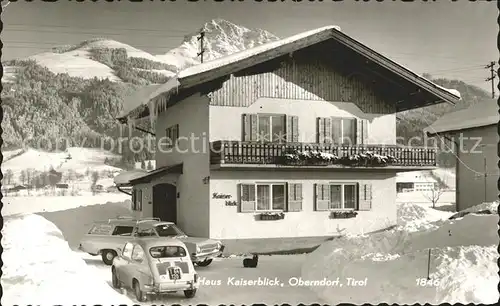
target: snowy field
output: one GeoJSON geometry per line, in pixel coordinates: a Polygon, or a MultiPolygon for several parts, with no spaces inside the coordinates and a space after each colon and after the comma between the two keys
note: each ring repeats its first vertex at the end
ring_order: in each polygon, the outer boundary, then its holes
{"type": "MultiPolygon", "coordinates": [[[[499,298],[497,287],[499,282],[497,262],[498,254],[496,250],[498,243],[498,214],[483,215],[469,214],[460,219],[448,220],[454,213],[435,210],[426,206],[411,204],[401,204],[398,211],[399,223],[395,229],[369,235],[339,238],[324,244],[308,256],[307,260],[302,269],[303,280],[319,281],[325,278],[332,280],[340,280],[328,287],[315,282],[309,287],[330,304],[345,302],[354,303],[396,303],[400,304],[427,303],[496,303],[499,298]],[[357,287],[349,278],[366,282],[357,287]],[[423,284],[417,282],[426,281],[429,275],[430,282],[423,284]]],[[[498,203],[488,205],[495,213],[498,203]]]]}
{"type": "Polygon", "coordinates": [[[104,172],[102,171],[116,172],[123,171],[119,168],[110,166],[104,163],[106,158],[110,160],[120,158],[115,154],[99,149],[71,147],[66,150],[61,152],[49,152],[28,148],[21,155],[14,156],[20,152],[19,150],[5,152],[10,158],[2,164],[2,170],[4,174],[6,170],[12,170],[14,174],[14,180],[18,182],[21,170],[33,169],[39,171],[48,171],[51,167],[55,170],[61,172],[66,172],[72,170],[83,175],[88,170],[104,172]]]}
{"type": "MultiPolygon", "coordinates": [[[[187,300],[182,294],[173,294],[147,304],[227,304],[249,304],[257,301],[268,304],[319,303],[323,304],[380,302],[397,303],[439,303],[443,302],[492,303],[498,300],[497,285],[499,281],[496,266],[498,238],[497,231],[498,215],[482,215],[470,214],[454,220],[448,220],[454,213],[430,208],[428,204],[398,204],[398,226],[392,229],[367,235],[338,238],[323,244],[312,254],[261,256],[257,269],[243,269],[241,257],[220,258],[207,267],[196,267],[201,279],[217,283],[202,285],[195,298],[187,300]],[[239,286],[230,280],[252,279],[278,279],[284,286],[239,286]],[[325,277],[330,280],[340,279],[344,286],[312,286],[308,284],[294,285],[293,281],[321,280],[325,277]],[[417,279],[427,279],[429,249],[431,250],[430,273],[431,285],[417,285],[417,279]],[[347,284],[347,277],[367,281],[366,285],[354,287],[347,284]]],[[[103,220],[121,215],[130,215],[130,202],[124,194],[121,199],[109,194],[78,199],[74,197],[38,197],[36,201],[29,197],[21,197],[13,201],[9,198],[2,199],[7,204],[4,208],[5,224],[3,229],[4,263],[2,282],[4,293],[2,305],[28,304],[35,300],[41,305],[88,303],[98,304],[137,303],[131,291],[119,292],[111,288],[110,269],[103,264],[99,256],[93,256],[77,251],[78,242],[93,220],[103,220]]],[[[496,204],[487,204],[475,209],[480,210],[488,209],[496,213],[496,204]]]]}

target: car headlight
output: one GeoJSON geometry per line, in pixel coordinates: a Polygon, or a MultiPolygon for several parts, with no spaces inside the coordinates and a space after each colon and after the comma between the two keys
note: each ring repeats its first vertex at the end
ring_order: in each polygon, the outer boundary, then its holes
{"type": "Polygon", "coordinates": [[[199,253],[201,252],[201,248],[198,246],[196,246],[196,252],[199,253]]]}
{"type": "Polygon", "coordinates": [[[220,249],[222,247],[222,243],[221,242],[217,242],[217,249],[220,249]]]}

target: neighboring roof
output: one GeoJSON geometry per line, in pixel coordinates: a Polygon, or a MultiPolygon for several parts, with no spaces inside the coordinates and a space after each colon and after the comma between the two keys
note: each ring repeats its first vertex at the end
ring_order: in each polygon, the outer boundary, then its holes
{"type": "Polygon", "coordinates": [[[151,182],[154,178],[160,177],[166,174],[182,174],[183,172],[183,165],[182,163],[170,166],[161,167],[155,170],[149,172],[145,175],[135,178],[131,179],[129,182],[130,185],[136,185],[138,184],[151,182]]]}
{"type": "Polygon", "coordinates": [[[115,185],[120,187],[125,186],[129,186],[131,180],[144,176],[148,174],[148,171],[140,169],[133,169],[135,170],[128,171],[124,171],[120,173],[114,177],[113,181],[115,185]]]}
{"type": "Polygon", "coordinates": [[[441,133],[448,133],[467,129],[485,127],[483,126],[497,125],[500,119],[497,101],[493,100],[487,101],[475,104],[465,109],[445,114],[428,127],[423,130],[429,135],[435,135],[441,133]]]}
{"type": "Polygon", "coordinates": [[[385,57],[343,33],[335,26],[327,26],[279,40],[268,43],[204,63],[184,69],[166,83],[161,85],[152,85],[146,86],[124,102],[124,109],[117,118],[122,122],[126,122],[128,116],[136,116],[147,108],[151,100],[162,93],[167,93],[167,97],[173,92],[199,85],[233,73],[241,70],[305,48],[327,40],[333,39],[352,51],[359,54],[372,61],[430,93],[435,97],[434,103],[446,102],[453,103],[461,99],[457,91],[445,89],[385,57]]]}

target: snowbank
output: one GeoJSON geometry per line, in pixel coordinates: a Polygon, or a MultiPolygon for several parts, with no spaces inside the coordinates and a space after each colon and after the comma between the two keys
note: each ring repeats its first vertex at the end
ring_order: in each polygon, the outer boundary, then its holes
{"type": "Polygon", "coordinates": [[[398,204],[397,216],[398,220],[398,229],[413,232],[425,229],[430,229],[438,227],[434,222],[436,221],[448,219],[453,213],[449,212],[441,211],[428,207],[420,205],[409,203],[398,204]]]}
{"type": "Polygon", "coordinates": [[[112,289],[108,283],[100,278],[96,269],[90,267],[74,252],[70,250],[62,234],[56,226],[42,217],[35,215],[26,215],[24,216],[5,218],[2,243],[4,250],[2,257],[4,263],[1,281],[3,289],[2,305],[31,304],[35,302],[40,305],[86,304],[90,305],[101,304],[128,304],[132,301],[112,289]]]}
{"type": "Polygon", "coordinates": [[[499,297],[496,287],[499,281],[496,264],[497,255],[494,249],[498,242],[498,215],[468,215],[458,220],[443,220],[446,216],[415,205],[402,205],[399,214],[399,226],[391,230],[363,236],[347,237],[332,240],[322,245],[309,255],[302,269],[302,278],[306,280],[339,279],[343,286],[311,286],[310,288],[331,304],[344,302],[355,303],[418,303],[495,303],[499,297]],[[434,286],[417,286],[417,279],[427,277],[427,270],[429,249],[431,250],[430,279],[440,281],[434,286]],[[368,281],[364,287],[348,286],[348,278],[368,281]],[[493,272],[485,272],[489,268],[493,272]]]}
{"type": "Polygon", "coordinates": [[[487,202],[473,206],[469,208],[463,210],[451,216],[450,219],[456,219],[472,213],[487,214],[498,214],[498,207],[499,203],[500,202],[497,201],[493,202],[487,202]]]}
{"type": "Polygon", "coordinates": [[[464,247],[444,248],[434,252],[435,261],[439,263],[434,274],[431,275],[431,279],[440,279],[440,285],[437,295],[437,303],[472,303],[476,304],[483,303],[494,303],[498,301],[498,291],[497,286],[499,281],[497,259],[498,261],[498,254],[496,245],[488,247],[470,246],[464,247]]]}

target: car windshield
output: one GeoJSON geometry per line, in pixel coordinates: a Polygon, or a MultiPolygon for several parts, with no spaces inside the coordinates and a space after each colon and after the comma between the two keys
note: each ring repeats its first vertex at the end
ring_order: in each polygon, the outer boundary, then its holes
{"type": "Polygon", "coordinates": [[[183,247],[177,246],[158,246],[154,247],[151,247],[149,251],[151,256],[154,258],[164,258],[181,257],[185,257],[186,255],[186,251],[183,247]]]}
{"type": "Polygon", "coordinates": [[[155,228],[157,232],[160,237],[183,236],[186,236],[186,234],[181,231],[178,227],[173,224],[163,224],[155,227],[155,228]]]}

